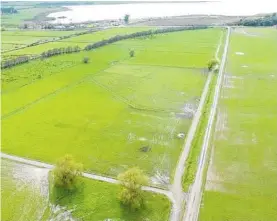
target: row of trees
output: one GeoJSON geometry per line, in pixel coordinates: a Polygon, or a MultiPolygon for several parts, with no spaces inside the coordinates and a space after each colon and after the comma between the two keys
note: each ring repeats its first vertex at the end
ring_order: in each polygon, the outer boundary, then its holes
{"type": "Polygon", "coordinates": [[[31,59],[40,58],[46,58],[58,55],[63,54],[77,53],[81,51],[81,48],[78,46],[73,46],[75,47],[70,46],[68,47],[51,49],[41,53],[39,56],[31,57],[26,55],[17,57],[15,58],[4,61],[1,64],[1,69],[4,69],[12,67],[16,65],[26,63],[30,61],[31,59]]]}
{"type": "Polygon", "coordinates": [[[234,24],[236,25],[247,26],[272,26],[277,25],[277,13],[273,13],[272,15],[268,15],[260,18],[252,19],[242,19],[238,22],[234,24]]]}
{"type": "Polygon", "coordinates": [[[4,14],[14,14],[19,12],[13,7],[1,7],[1,13],[4,14]]]}
{"type": "Polygon", "coordinates": [[[153,35],[158,34],[172,32],[188,30],[197,29],[203,29],[208,27],[206,26],[192,26],[190,27],[173,27],[161,29],[151,30],[138,32],[130,34],[123,35],[119,35],[97,42],[93,44],[90,44],[85,47],[85,50],[90,50],[98,48],[118,41],[127,39],[153,35]]]}
{"type": "MultiPolygon", "coordinates": [[[[189,27],[173,27],[161,29],[151,30],[138,32],[130,34],[122,35],[118,35],[105,40],[100,41],[93,44],[90,44],[85,47],[84,50],[91,50],[113,43],[122,40],[147,36],[152,36],[156,34],[166,33],[180,31],[198,29],[203,29],[208,27],[206,26],[193,26],[189,27]]],[[[51,57],[56,55],[72,53],[80,52],[82,49],[78,46],[74,46],[76,47],[68,46],[70,47],[61,48],[57,48],[51,49],[40,54],[42,55],[35,57],[36,58],[44,58],[51,57]]],[[[1,67],[1,69],[9,68],[18,64],[24,63],[29,61],[31,59],[35,59],[27,56],[22,56],[25,58],[20,57],[2,62],[1,67]]],[[[133,57],[134,55],[134,51],[130,51],[130,56],[133,57]]],[[[36,44],[39,44],[37,43],[33,43],[32,46],[36,44]]],[[[92,32],[91,30],[87,32],[86,33],[92,32]]],[[[76,35],[80,35],[80,32],[79,34],[76,35]]]]}
{"type": "Polygon", "coordinates": [[[21,56],[11,59],[7,60],[3,62],[2,61],[1,67],[2,69],[9,68],[16,65],[25,63],[29,62],[30,58],[31,57],[27,56],[23,55],[25,56],[21,56]]]}
{"type": "Polygon", "coordinates": [[[73,46],[69,46],[67,47],[57,48],[51,49],[42,53],[41,54],[41,58],[45,58],[50,57],[57,55],[64,54],[76,53],[81,51],[81,48],[79,46],[71,47],[73,46]]]}
{"type": "MultiPolygon", "coordinates": [[[[132,168],[121,174],[119,174],[118,179],[121,185],[121,189],[119,193],[119,199],[122,204],[132,209],[139,209],[143,204],[143,195],[142,186],[147,185],[148,183],[148,176],[144,175],[143,171],[138,168],[132,168]]],[[[77,186],[79,179],[83,172],[83,165],[79,163],[75,162],[72,156],[66,155],[57,162],[56,166],[53,170],[54,180],[54,185],[60,188],[65,188],[63,189],[71,190],[78,187],[77,186]]]]}

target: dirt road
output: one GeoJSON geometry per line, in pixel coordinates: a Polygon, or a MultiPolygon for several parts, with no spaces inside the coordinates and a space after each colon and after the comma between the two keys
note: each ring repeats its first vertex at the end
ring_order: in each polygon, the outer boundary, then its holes
{"type": "MultiPolygon", "coordinates": [[[[181,215],[182,211],[182,206],[184,199],[184,195],[182,185],[182,177],[184,173],[185,169],[185,164],[191,149],[192,142],[196,133],[196,130],[198,126],[200,119],[201,118],[204,106],[209,90],[212,77],[212,72],[211,74],[210,72],[203,90],[198,108],[194,116],[192,123],[188,132],[183,150],[179,158],[179,161],[176,168],[175,173],[173,184],[171,188],[171,190],[176,201],[176,207],[174,212],[171,217],[171,221],[176,221],[180,220],[181,215]]],[[[221,36],[215,55],[216,58],[218,58],[218,54],[222,43],[222,36],[221,36]]]]}
{"type": "Polygon", "coordinates": [[[230,34],[231,30],[229,26],[225,44],[223,55],[220,67],[219,74],[215,88],[215,93],[213,103],[211,107],[209,119],[204,138],[200,157],[196,175],[194,183],[193,183],[187,204],[185,214],[183,221],[197,221],[198,219],[199,210],[202,197],[202,193],[203,175],[205,167],[205,164],[207,156],[207,152],[210,139],[212,132],[213,125],[216,114],[217,106],[219,98],[221,86],[225,68],[225,64],[226,62],[229,43],[230,34]]]}

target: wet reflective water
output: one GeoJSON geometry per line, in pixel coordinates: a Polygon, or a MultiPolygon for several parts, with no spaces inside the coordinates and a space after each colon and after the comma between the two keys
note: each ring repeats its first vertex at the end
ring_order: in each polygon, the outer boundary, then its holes
{"type": "Polygon", "coordinates": [[[2,220],[13,221],[74,221],[70,211],[65,208],[58,205],[52,205],[49,201],[49,179],[48,181],[49,170],[28,165],[18,163],[3,159],[1,159],[1,193],[2,199],[1,210],[2,220]]]}
{"type": "Polygon", "coordinates": [[[70,11],[66,11],[51,13],[48,17],[53,17],[57,19],[52,23],[69,23],[71,22],[76,23],[80,22],[101,20],[122,19],[125,14],[129,14],[132,19],[137,19],[153,17],[179,16],[184,15],[206,14],[211,15],[232,15],[236,16],[241,15],[252,15],[260,13],[272,13],[277,11],[277,4],[276,0],[251,1],[245,0],[241,1],[235,0],[221,0],[223,1],[205,2],[183,3],[152,3],[130,4],[99,5],[73,6],[67,7],[70,11]]]}

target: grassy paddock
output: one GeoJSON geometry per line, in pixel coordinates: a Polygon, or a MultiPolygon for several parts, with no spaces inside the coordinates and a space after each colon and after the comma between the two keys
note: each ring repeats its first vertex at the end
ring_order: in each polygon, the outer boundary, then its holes
{"type": "Polygon", "coordinates": [[[234,29],[231,36],[231,41],[226,71],[219,105],[212,156],[208,172],[206,187],[200,216],[200,220],[211,221],[219,221],[226,220],[239,221],[243,220],[260,221],[272,221],[277,219],[277,202],[275,197],[277,192],[277,180],[273,178],[277,176],[276,139],[277,128],[276,125],[277,120],[276,109],[277,104],[276,100],[277,72],[276,62],[277,54],[276,30],[268,28],[242,29],[234,29]]]}
{"type": "Polygon", "coordinates": [[[143,192],[144,196],[144,206],[139,210],[133,211],[121,204],[118,199],[118,195],[120,191],[120,187],[117,185],[105,183],[99,181],[95,181],[84,178],[81,178],[78,183],[76,189],[70,191],[55,187],[51,180],[50,185],[50,199],[51,203],[65,207],[69,210],[72,210],[72,216],[84,221],[97,220],[104,220],[109,219],[114,220],[139,221],[143,220],[160,221],[166,221],[169,217],[171,206],[169,201],[165,196],[154,194],[147,192],[143,192]]]}
{"type": "Polygon", "coordinates": [[[158,35],[153,38],[145,38],[123,41],[92,51],[54,57],[42,61],[38,60],[3,71],[2,117],[3,123],[2,147],[4,152],[51,162],[67,153],[74,155],[78,161],[83,162],[86,170],[114,176],[132,166],[138,166],[145,170],[147,174],[154,178],[159,174],[163,174],[167,183],[174,168],[184,140],[176,137],[181,132],[186,133],[191,121],[190,110],[197,107],[207,76],[205,69],[207,61],[198,61],[190,45],[195,45],[195,53],[199,54],[201,46],[205,44],[205,56],[210,59],[214,55],[221,31],[220,29],[205,30],[189,31],[158,35]],[[178,60],[174,63],[167,62],[167,64],[157,63],[159,57],[165,62],[167,58],[178,60]],[[136,50],[138,46],[146,53],[145,60],[136,50]],[[135,56],[130,59],[128,51],[135,47],[135,56]],[[82,61],[85,56],[90,57],[90,62],[85,65],[82,61]],[[188,53],[192,55],[193,59],[186,59],[188,53]],[[161,46],[167,55],[160,53],[161,46]],[[156,60],[148,60],[149,56],[155,57],[156,60]],[[13,139],[16,129],[17,139],[13,139]],[[178,48],[175,42],[180,43],[178,48]]]}
{"type": "Polygon", "coordinates": [[[143,192],[145,201],[141,210],[137,211],[131,211],[127,208],[121,205],[117,197],[121,188],[117,185],[81,178],[78,183],[77,188],[71,191],[67,191],[53,186],[52,178],[50,178],[48,183],[48,172],[47,170],[6,160],[2,159],[1,166],[1,217],[3,221],[16,221],[20,220],[37,221],[45,221],[57,218],[59,216],[83,220],[83,221],[112,219],[114,220],[139,221],[144,220],[163,221],[168,220],[171,208],[171,204],[167,198],[161,195],[158,195],[147,192],[143,192]]]}
{"type": "MultiPolygon", "coordinates": [[[[86,34],[74,37],[56,41],[34,46],[21,49],[9,52],[4,53],[5,57],[9,56],[30,55],[37,55],[43,52],[54,48],[58,48],[78,45],[79,47],[83,48],[87,45],[101,40],[109,38],[116,35],[137,32],[151,29],[148,27],[129,27],[127,28],[113,28],[88,34],[86,34]]],[[[11,39],[9,35],[2,34],[2,41],[4,46],[7,47],[15,43],[13,46],[15,47],[17,42],[21,42],[21,44],[28,44],[27,42],[31,43],[43,39],[49,39],[51,35],[58,37],[62,36],[62,32],[65,35],[71,35],[70,31],[57,31],[34,32],[30,32],[30,35],[25,35],[26,31],[20,31],[20,35],[16,34],[11,39]],[[21,40],[25,38],[25,41],[21,40]]],[[[9,32],[2,32],[7,34],[9,32]]]]}

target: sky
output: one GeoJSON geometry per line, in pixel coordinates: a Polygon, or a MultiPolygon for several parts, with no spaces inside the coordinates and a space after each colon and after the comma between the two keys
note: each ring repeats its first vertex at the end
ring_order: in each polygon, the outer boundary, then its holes
{"type": "MultiPolygon", "coordinates": [[[[256,4],[267,4],[271,6],[276,8],[276,12],[277,10],[277,0],[203,0],[206,1],[212,1],[229,2],[235,4],[241,5],[245,7],[251,7],[251,5],[256,4]]],[[[6,1],[41,1],[45,2],[52,1],[79,1],[77,0],[45,0],[47,1],[39,0],[3,0],[6,1]]],[[[143,1],[165,1],[166,3],[166,0],[106,0],[108,1],[143,1]]],[[[100,1],[98,0],[79,0],[82,1],[100,1]]],[[[202,0],[186,0],[189,1],[196,1],[194,2],[201,1],[202,0]]],[[[185,0],[172,0],[175,1],[187,1],[185,0]]],[[[169,1],[171,0],[167,0],[169,1]]]]}

